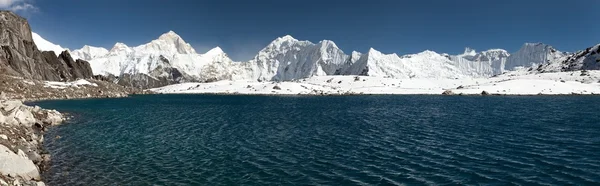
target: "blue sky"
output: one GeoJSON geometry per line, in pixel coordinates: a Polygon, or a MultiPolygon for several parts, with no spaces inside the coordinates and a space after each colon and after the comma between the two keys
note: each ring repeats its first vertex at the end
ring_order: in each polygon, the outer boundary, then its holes
{"type": "Polygon", "coordinates": [[[85,44],[110,48],[117,42],[123,42],[133,47],[147,42],[170,30],[175,31],[202,53],[218,45],[235,60],[248,60],[275,38],[288,34],[298,39],[316,42],[324,39],[333,40],[346,54],[354,50],[365,52],[371,47],[386,53],[406,54],[419,52],[427,49],[442,53],[461,54],[465,46],[481,50],[500,47],[514,53],[524,42],[544,42],[564,51],[575,51],[600,43],[600,26],[597,14],[600,1],[596,0],[504,0],[500,1],[484,0],[310,0],[297,1],[289,0],[169,0],[104,0],[100,1],[86,0],[16,0],[16,4],[30,4],[29,8],[21,8],[18,13],[28,18],[33,30],[48,40],[72,49],[79,48],[85,44]]]}

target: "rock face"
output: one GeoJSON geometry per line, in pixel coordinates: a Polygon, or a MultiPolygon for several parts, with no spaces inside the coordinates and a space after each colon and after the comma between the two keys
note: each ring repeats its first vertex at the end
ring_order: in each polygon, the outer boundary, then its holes
{"type": "Polygon", "coordinates": [[[9,11],[0,11],[0,46],[2,50],[0,52],[0,73],[22,77],[30,79],[57,81],[65,81],[74,80],[80,78],[91,78],[92,72],[89,63],[83,61],[77,62],[72,59],[68,52],[64,52],[57,58],[51,56],[54,52],[49,53],[39,51],[32,38],[31,28],[25,19],[9,11]]]}
{"type": "Polygon", "coordinates": [[[600,44],[585,49],[565,56],[557,60],[552,61],[546,64],[538,66],[536,69],[539,72],[558,72],[567,71],[590,70],[600,70],[600,44]]]}

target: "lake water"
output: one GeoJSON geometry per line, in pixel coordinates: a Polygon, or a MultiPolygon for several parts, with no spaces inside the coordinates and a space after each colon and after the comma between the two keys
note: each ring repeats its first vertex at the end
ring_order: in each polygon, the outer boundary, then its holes
{"type": "Polygon", "coordinates": [[[600,185],[600,96],[526,96],[522,97],[438,96],[350,96],[328,97],[284,96],[163,95],[149,95],[118,99],[106,99],[43,101],[35,104],[73,114],[74,118],[65,124],[51,129],[46,135],[45,146],[52,155],[52,168],[43,175],[49,185],[427,185],[467,184],[498,185],[514,184],[527,185],[600,185]]]}

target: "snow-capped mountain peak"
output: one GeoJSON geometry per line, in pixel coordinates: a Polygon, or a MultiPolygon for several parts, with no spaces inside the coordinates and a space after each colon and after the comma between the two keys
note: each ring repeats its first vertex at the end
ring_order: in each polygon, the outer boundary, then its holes
{"type": "Polygon", "coordinates": [[[272,41],[265,49],[270,48],[277,48],[275,49],[281,48],[285,46],[289,46],[293,45],[297,43],[311,43],[307,41],[305,41],[303,42],[296,39],[289,35],[284,35],[286,36],[279,37],[272,41]]]}
{"type": "Polygon", "coordinates": [[[117,42],[110,50],[109,52],[112,53],[117,53],[123,51],[128,51],[132,49],[125,44],[120,42],[117,42]]]}
{"type": "Polygon", "coordinates": [[[108,54],[110,52],[106,49],[101,47],[97,47],[86,45],[85,45],[80,49],[78,49],[71,52],[72,57],[75,59],[82,59],[88,61],[108,54]]]}
{"type": "Polygon", "coordinates": [[[221,48],[217,46],[217,47],[214,48],[208,51],[204,54],[202,55],[205,56],[213,56],[222,55],[226,55],[226,54],[221,48]]]}
{"type": "Polygon", "coordinates": [[[174,40],[181,39],[181,38],[178,34],[171,30],[161,35],[158,39],[163,40],[174,40]]]}
{"type": "Polygon", "coordinates": [[[197,54],[193,47],[189,44],[184,41],[179,35],[172,31],[162,34],[157,40],[153,40],[149,43],[135,47],[136,52],[149,53],[155,53],[159,52],[169,56],[173,56],[175,54],[197,54]]]}
{"type": "Polygon", "coordinates": [[[318,43],[320,44],[322,44],[320,45],[326,48],[328,47],[332,47],[338,49],[340,48],[335,44],[336,43],[330,40],[323,40],[318,43]]]}
{"type": "Polygon", "coordinates": [[[285,42],[283,41],[299,41],[290,35],[284,35],[286,36],[278,37],[275,41],[285,42]]]}
{"type": "Polygon", "coordinates": [[[373,54],[383,54],[381,52],[371,47],[372,48],[369,48],[368,52],[366,53],[370,55],[373,54]]]}
{"type": "Polygon", "coordinates": [[[36,33],[34,32],[32,32],[32,38],[38,49],[42,51],[54,51],[57,56],[63,51],[68,50],[70,50],[66,48],[63,48],[59,45],[54,44],[51,42],[46,40],[36,33]]]}
{"type": "Polygon", "coordinates": [[[469,47],[466,47],[462,55],[465,56],[473,56],[477,54],[476,50],[469,47]]]}
{"type": "Polygon", "coordinates": [[[417,55],[432,56],[437,56],[442,55],[434,51],[430,50],[426,50],[424,51],[417,54],[417,55]]]}

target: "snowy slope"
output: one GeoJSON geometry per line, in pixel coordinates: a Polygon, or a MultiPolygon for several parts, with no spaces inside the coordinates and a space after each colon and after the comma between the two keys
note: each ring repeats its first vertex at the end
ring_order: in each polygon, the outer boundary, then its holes
{"type": "Polygon", "coordinates": [[[600,71],[591,71],[588,76],[581,76],[581,72],[568,72],[533,74],[517,75],[503,75],[491,78],[436,79],[421,78],[403,79],[376,77],[352,76],[317,76],[293,81],[279,82],[260,82],[248,80],[230,81],[221,81],[209,83],[185,83],[150,89],[160,93],[171,94],[190,94],[203,93],[226,94],[259,94],[282,95],[336,95],[359,94],[426,94],[439,95],[448,90],[456,94],[479,95],[484,91],[490,94],[505,95],[535,95],[542,94],[547,95],[600,94],[600,71]]]}
{"type": "Polygon", "coordinates": [[[54,44],[46,40],[36,33],[34,32],[32,32],[32,38],[37,47],[40,51],[54,51],[54,52],[57,56],[62,52],[69,49],[63,48],[59,45],[54,44]]]}

